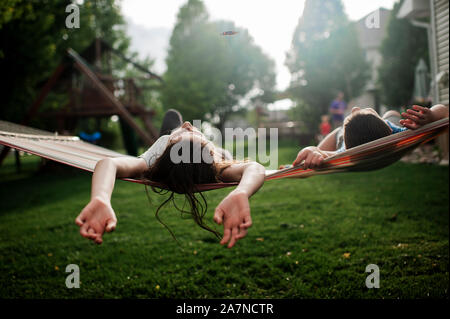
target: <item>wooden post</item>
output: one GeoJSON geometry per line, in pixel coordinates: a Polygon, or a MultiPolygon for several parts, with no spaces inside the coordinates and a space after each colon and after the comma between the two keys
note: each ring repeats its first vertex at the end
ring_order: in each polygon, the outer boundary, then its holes
{"type": "Polygon", "coordinates": [[[19,152],[18,150],[15,150],[15,155],[16,171],[18,173],[20,173],[21,169],[21,163],[20,159],[19,152]]]}
{"type": "Polygon", "coordinates": [[[150,146],[154,143],[155,139],[151,138],[142,128],[138,126],[131,115],[122,104],[105,86],[91,70],[87,66],[83,61],[81,57],[72,49],[68,49],[69,55],[73,58],[75,62],[75,66],[90,79],[93,85],[97,87],[102,95],[114,106],[121,117],[134,129],[144,142],[150,146]]]}

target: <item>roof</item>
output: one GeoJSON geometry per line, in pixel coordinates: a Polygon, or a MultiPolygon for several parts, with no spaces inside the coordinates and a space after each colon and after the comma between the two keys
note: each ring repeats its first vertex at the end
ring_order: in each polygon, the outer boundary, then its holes
{"type": "Polygon", "coordinates": [[[397,18],[401,19],[404,18],[409,18],[407,19],[415,18],[419,18],[428,17],[430,14],[430,4],[428,0],[405,0],[401,6],[397,14],[397,18]]]}

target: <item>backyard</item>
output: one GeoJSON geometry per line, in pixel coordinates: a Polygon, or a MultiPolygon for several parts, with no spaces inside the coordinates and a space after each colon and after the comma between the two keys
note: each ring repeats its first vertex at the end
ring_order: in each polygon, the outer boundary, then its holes
{"type": "MultiPolygon", "coordinates": [[[[175,234],[178,243],[154,217],[155,208],[166,198],[149,190],[150,203],[143,185],[117,180],[111,203],[119,219],[115,233],[105,235],[103,244],[98,246],[81,237],[74,220],[89,199],[91,173],[64,167],[55,172],[37,171],[41,159],[33,156],[23,156],[21,173],[16,172],[12,156],[6,160],[0,170],[0,298],[299,298],[448,298],[449,274],[449,191],[448,166],[398,163],[384,169],[370,172],[333,174],[303,179],[286,179],[266,182],[262,189],[251,198],[253,225],[247,236],[230,249],[220,246],[214,235],[199,228],[192,220],[184,218],[169,205],[159,215],[175,234]],[[81,285],[79,289],[68,289],[65,284],[68,264],[79,265],[81,285]],[[366,267],[370,264],[378,265],[380,273],[380,288],[366,288],[366,267]]],[[[230,189],[205,192],[208,203],[207,220],[213,225],[212,216],[214,209],[230,189]]],[[[290,163],[298,151],[298,147],[284,143],[279,150],[279,163],[290,163]]]]}

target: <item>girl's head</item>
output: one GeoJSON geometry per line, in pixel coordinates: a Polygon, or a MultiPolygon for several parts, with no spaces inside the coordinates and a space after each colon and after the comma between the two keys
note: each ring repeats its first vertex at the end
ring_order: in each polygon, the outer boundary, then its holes
{"type": "Polygon", "coordinates": [[[346,117],[344,121],[344,140],[347,149],[358,146],[389,135],[392,133],[392,130],[373,108],[366,108],[362,109],[358,107],[353,107],[351,114],[346,117]]]}
{"type": "MultiPolygon", "coordinates": [[[[216,152],[214,144],[205,138],[205,136],[188,122],[185,122],[182,126],[174,130],[169,136],[166,149],[164,151],[149,168],[144,174],[144,177],[151,181],[163,184],[172,193],[169,197],[158,209],[156,213],[157,218],[161,222],[158,216],[160,209],[167,203],[172,200],[176,208],[183,213],[187,213],[191,214],[195,222],[201,227],[210,231],[219,236],[217,232],[211,229],[204,223],[203,218],[207,210],[207,204],[201,192],[196,188],[198,184],[212,183],[219,182],[221,171],[232,163],[224,162],[216,152]],[[186,211],[177,207],[174,201],[174,193],[184,194],[187,201],[190,207],[190,211],[186,211]]],[[[166,193],[166,191],[153,188],[153,191],[160,193],[166,193]]]]}

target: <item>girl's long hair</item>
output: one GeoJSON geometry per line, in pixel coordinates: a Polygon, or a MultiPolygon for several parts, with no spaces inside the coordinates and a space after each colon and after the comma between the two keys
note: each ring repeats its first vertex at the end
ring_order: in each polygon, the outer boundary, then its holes
{"type": "MultiPolygon", "coordinates": [[[[218,161],[215,160],[211,163],[205,162],[203,157],[199,163],[194,161],[194,152],[199,150],[198,146],[194,148],[194,141],[189,141],[190,161],[182,161],[178,163],[174,163],[171,158],[171,150],[176,143],[170,143],[164,152],[155,162],[143,175],[146,180],[163,184],[165,189],[158,188],[151,186],[154,192],[162,195],[169,194],[169,196],[157,209],[155,215],[157,219],[170,233],[176,241],[176,238],[171,230],[161,219],[159,215],[162,208],[171,201],[176,209],[183,214],[189,214],[198,226],[212,233],[218,238],[221,238],[220,233],[208,226],[204,219],[208,207],[207,202],[202,193],[197,188],[198,184],[222,182],[220,176],[223,170],[235,162],[226,160],[218,161]],[[185,203],[181,208],[175,203],[175,193],[184,194],[185,198],[185,203]],[[185,211],[185,205],[187,201],[190,209],[185,211]]],[[[202,152],[212,144],[202,143],[201,148],[202,152]]],[[[214,158],[214,149],[207,149],[210,155],[214,158]]],[[[150,198],[146,187],[147,196],[150,198]]]]}

